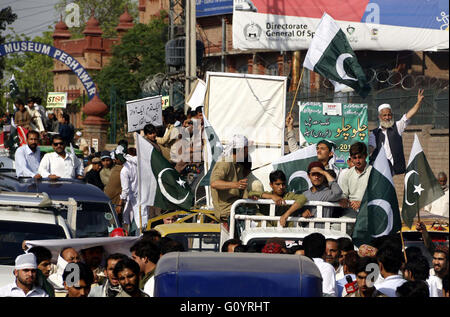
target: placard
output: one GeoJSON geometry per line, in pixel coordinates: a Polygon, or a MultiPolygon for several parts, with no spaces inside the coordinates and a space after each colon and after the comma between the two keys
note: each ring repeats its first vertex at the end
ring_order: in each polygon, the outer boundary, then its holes
{"type": "Polygon", "coordinates": [[[95,152],[98,152],[99,150],[99,144],[98,139],[92,139],[92,147],[94,148],[95,152]]]}
{"type": "Polygon", "coordinates": [[[324,139],[334,142],[336,146],[335,152],[336,160],[335,162],[336,166],[343,168],[347,167],[346,161],[349,155],[349,150],[351,145],[356,142],[363,142],[368,146],[369,133],[368,126],[367,104],[335,103],[335,107],[331,107],[332,103],[310,102],[299,103],[300,107],[299,117],[300,135],[300,141],[305,141],[309,144],[315,144],[324,139]],[[341,111],[342,115],[337,115],[341,111]],[[327,115],[324,111],[328,111],[327,115]]]}
{"type": "Polygon", "coordinates": [[[67,102],[67,92],[49,92],[48,95],[46,108],[66,108],[67,102]]]}
{"type": "Polygon", "coordinates": [[[138,131],[144,128],[144,126],[150,123],[156,126],[162,126],[162,96],[160,95],[158,96],[150,97],[126,102],[127,110],[127,114],[128,132],[133,132],[138,131]]]}
{"type": "Polygon", "coordinates": [[[162,110],[164,110],[170,106],[170,96],[162,96],[162,110]]]}

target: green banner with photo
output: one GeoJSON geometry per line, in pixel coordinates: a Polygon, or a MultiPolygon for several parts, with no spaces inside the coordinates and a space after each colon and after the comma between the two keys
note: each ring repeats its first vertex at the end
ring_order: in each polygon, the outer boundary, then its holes
{"type": "Polygon", "coordinates": [[[309,144],[315,144],[324,139],[334,142],[336,146],[335,152],[336,158],[335,164],[339,167],[343,168],[347,167],[346,161],[349,155],[349,150],[351,145],[356,142],[363,142],[368,146],[369,133],[368,126],[368,119],[367,104],[337,103],[309,102],[304,102],[300,104],[299,118],[300,136],[301,142],[305,141],[309,144]]]}

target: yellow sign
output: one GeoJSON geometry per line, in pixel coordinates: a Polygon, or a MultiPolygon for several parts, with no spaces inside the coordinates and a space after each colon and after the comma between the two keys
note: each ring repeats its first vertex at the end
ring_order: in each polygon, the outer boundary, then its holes
{"type": "Polygon", "coordinates": [[[162,96],[162,110],[163,110],[170,106],[170,100],[169,98],[171,97],[167,96],[162,96]]]}
{"type": "Polygon", "coordinates": [[[47,108],[66,108],[67,102],[67,92],[50,92],[48,93],[47,102],[47,108]]]}

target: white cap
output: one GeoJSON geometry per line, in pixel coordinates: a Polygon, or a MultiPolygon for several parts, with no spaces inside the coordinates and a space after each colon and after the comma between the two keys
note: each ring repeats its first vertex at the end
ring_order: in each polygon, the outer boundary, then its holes
{"type": "Polygon", "coordinates": [[[246,146],[248,146],[248,141],[247,137],[246,137],[242,135],[234,135],[231,144],[232,144],[232,148],[236,149],[243,148],[246,146]]]}
{"type": "Polygon", "coordinates": [[[76,134],[78,136],[82,136],[82,132],[81,131],[77,131],[76,134]]]}
{"type": "Polygon", "coordinates": [[[15,262],[15,268],[16,270],[29,269],[37,269],[36,256],[32,253],[28,253],[17,256],[15,262]]]}
{"type": "Polygon", "coordinates": [[[381,112],[381,110],[386,109],[392,109],[390,105],[388,104],[381,104],[378,108],[378,112],[381,112]]]}

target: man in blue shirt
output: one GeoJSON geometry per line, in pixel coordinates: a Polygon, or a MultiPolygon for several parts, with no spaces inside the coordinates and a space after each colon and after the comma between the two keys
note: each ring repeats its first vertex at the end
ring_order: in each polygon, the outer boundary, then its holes
{"type": "Polygon", "coordinates": [[[38,172],[40,161],[40,151],[38,146],[40,137],[39,132],[31,130],[27,134],[27,144],[20,147],[16,150],[15,155],[15,163],[16,173],[17,177],[28,177],[41,178],[41,176],[38,172]]]}

